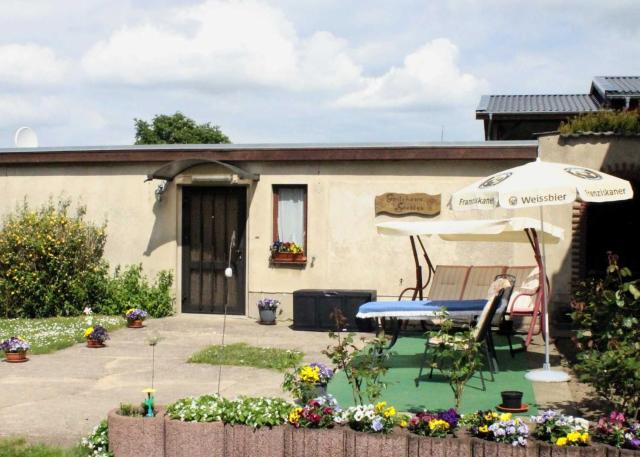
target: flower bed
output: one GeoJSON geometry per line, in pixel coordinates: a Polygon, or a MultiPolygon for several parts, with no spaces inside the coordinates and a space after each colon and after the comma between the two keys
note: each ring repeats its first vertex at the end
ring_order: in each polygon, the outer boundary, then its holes
{"type": "Polygon", "coordinates": [[[420,457],[434,456],[449,457],[520,457],[537,456],[613,457],[640,456],[640,451],[620,448],[634,446],[639,426],[616,414],[599,421],[594,437],[619,446],[618,448],[598,443],[588,443],[589,423],[580,419],[548,411],[532,418],[536,428],[530,433],[527,424],[520,418],[491,411],[480,412],[462,417],[454,410],[419,413],[410,418],[396,412],[393,407],[385,403],[349,408],[343,411],[329,398],[312,399],[304,408],[280,399],[242,397],[235,400],[227,400],[215,395],[204,396],[180,400],[167,408],[167,415],[149,419],[123,417],[113,412],[109,414],[110,449],[118,456],[148,455],[172,457],[228,456],[233,457],[253,456],[358,457],[393,457],[397,456],[420,457]],[[142,449],[163,449],[163,453],[151,454],[142,449]]]}
{"type": "Polygon", "coordinates": [[[164,457],[165,453],[165,444],[164,409],[158,406],[158,411],[155,417],[125,416],[119,414],[119,408],[109,412],[108,419],[109,450],[117,457],[151,456],[158,457],[164,457]]]}

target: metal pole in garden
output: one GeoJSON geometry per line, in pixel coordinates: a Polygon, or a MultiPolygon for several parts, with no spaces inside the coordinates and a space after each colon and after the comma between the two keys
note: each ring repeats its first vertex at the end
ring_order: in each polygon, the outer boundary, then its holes
{"type": "MultiPolygon", "coordinates": [[[[227,314],[228,296],[225,299],[223,314],[223,322],[222,333],[221,346],[220,361],[222,362],[224,354],[225,343],[226,323],[227,314]]],[[[232,234],[229,246],[228,266],[225,270],[225,277],[228,279],[232,278],[233,272],[231,266],[231,258],[232,250],[235,244],[236,240],[236,234],[235,229],[232,234]]],[[[219,367],[217,387],[217,395],[221,394],[220,393],[222,366],[220,362],[219,367]]]]}

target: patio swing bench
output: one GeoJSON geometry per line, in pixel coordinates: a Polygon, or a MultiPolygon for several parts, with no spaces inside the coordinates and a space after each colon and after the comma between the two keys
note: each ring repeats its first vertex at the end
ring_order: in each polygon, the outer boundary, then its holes
{"type": "MultiPolygon", "coordinates": [[[[429,276],[424,286],[407,288],[403,290],[397,301],[380,301],[366,303],[360,306],[357,318],[376,318],[381,329],[385,319],[395,320],[393,335],[388,349],[394,345],[399,335],[403,321],[429,321],[438,310],[445,307],[454,321],[463,321],[470,322],[478,318],[487,304],[487,291],[494,280],[499,276],[509,277],[514,285],[511,291],[505,293],[492,319],[491,326],[501,326],[501,322],[508,321],[516,316],[530,316],[531,320],[524,346],[528,346],[535,332],[536,322],[540,321],[537,332],[542,330],[542,304],[539,298],[539,269],[535,266],[486,266],[440,265],[434,268],[429,264],[429,276]],[[423,296],[423,291],[431,283],[427,297],[423,296]],[[411,291],[411,299],[403,298],[411,291]]],[[[512,355],[514,351],[511,340],[511,329],[508,325],[506,333],[512,355]]]]}

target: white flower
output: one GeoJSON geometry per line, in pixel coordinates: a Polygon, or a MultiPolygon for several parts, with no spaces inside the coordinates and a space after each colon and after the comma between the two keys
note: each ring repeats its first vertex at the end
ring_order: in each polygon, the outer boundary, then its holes
{"type": "Polygon", "coordinates": [[[589,428],[589,422],[586,420],[582,418],[574,418],[574,420],[576,427],[584,431],[587,431],[589,428]]]}

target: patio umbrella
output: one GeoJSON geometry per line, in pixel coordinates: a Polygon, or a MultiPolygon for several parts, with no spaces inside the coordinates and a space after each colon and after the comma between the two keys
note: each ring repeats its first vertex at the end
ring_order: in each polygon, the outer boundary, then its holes
{"type": "MultiPolygon", "coordinates": [[[[452,210],[493,209],[499,207],[510,209],[532,207],[539,207],[541,224],[544,224],[543,206],[554,205],[571,204],[578,198],[586,202],[602,202],[624,200],[633,198],[633,189],[628,181],[588,168],[573,165],[541,161],[539,157],[536,161],[497,173],[474,183],[453,194],[451,200],[452,210]]],[[[551,370],[549,359],[549,332],[546,281],[541,281],[542,285],[545,338],[545,360],[542,369],[529,371],[525,377],[533,381],[556,382],[569,380],[566,372],[551,370]]],[[[546,264],[545,245],[542,241],[541,277],[546,279],[546,264]]]]}

